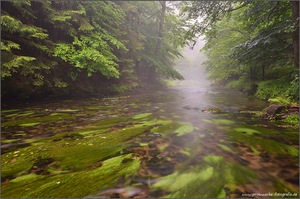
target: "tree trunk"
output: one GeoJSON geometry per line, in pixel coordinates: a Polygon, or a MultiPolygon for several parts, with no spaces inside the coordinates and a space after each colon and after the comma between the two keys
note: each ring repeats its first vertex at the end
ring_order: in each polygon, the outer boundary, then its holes
{"type": "Polygon", "coordinates": [[[299,1],[292,1],[292,18],[293,22],[296,27],[295,26],[295,31],[293,33],[293,41],[294,57],[293,55],[294,61],[294,65],[297,69],[299,66],[299,1]]]}
{"type": "Polygon", "coordinates": [[[163,32],[164,31],[163,28],[165,15],[166,9],[166,1],[160,1],[160,3],[162,7],[161,14],[159,19],[160,23],[159,24],[158,35],[158,39],[156,47],[156,54],[159,56],[160,55],[161,47],[163,32]]]}

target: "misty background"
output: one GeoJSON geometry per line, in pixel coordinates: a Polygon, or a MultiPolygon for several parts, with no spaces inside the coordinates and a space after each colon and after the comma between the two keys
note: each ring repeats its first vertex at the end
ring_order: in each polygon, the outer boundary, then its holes
{"type": "Polygon", "coordinates": [[[186,46],[182,51],[182,57],[177,60],[176,60],[174,69],[175,68],[184,77],[184,81],[182,81],[178,84],[190,84],[199,86],[203,87],[207,87],[210,85],[210,81],[208,79],[208,75],[203,64],[207,59],[207,56],[203,53],[199,51],[204,47],[205,43],[200,37],[193,49],[190,46],[186,46]]]}

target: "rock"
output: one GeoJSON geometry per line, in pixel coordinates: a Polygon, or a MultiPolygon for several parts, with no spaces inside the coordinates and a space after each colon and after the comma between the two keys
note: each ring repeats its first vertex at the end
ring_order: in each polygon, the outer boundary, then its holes
{"type": "Polygon", "coordinates": [[[263,117],[267,119],[272,118],[277,118],[279,115],[284,113],[287,112],[288,107],[287,106],[277,105],[271,104],[273,105],[271,105],[265,109],[263,111],[263,117]]]}
{"type": "Polygon", "coordinates": [[[299,114],[299,105],[285,105],[287,106],[279,105],[275,105],[273,104],[263,110],[263,118],[268,119],[276,119],[283,120],[286,118],[290,115],[295,115],[299,114]]]}

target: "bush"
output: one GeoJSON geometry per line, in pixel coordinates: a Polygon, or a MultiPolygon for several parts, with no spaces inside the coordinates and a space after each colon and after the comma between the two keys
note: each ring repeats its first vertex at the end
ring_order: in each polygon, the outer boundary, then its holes
{"type": "Polygon", "coordinates": [[[283,99],[296,100],[295,97],[296,96],[291,96],[291,93],[295,92],[294,90],[290,90],[291,84],[287,79],[280,79],[276,80],[272,80],[264,81],[258,83],[259,86],[257,91],[255,95],[259,98],[262,99],[267,100],[271,98],[277,98],[279,97],[283,99]]]}
{"type": "Polygon", "coordinates": [[[251,84],[252,84],[250,80],[246,79],[247,78],[240,77],[238,80],[234,80],[229,82],[226,86],[227,88],[231,88],[241,90],[246,90],[250,88],[251,84]]]}
{"type": "Polygon", "coordinates": [[[287,117],[284,121],[292,125],[298,125],[299,123],[299,115],[297,114],[293,115],[291,115],[287,116],[287,117]]]}

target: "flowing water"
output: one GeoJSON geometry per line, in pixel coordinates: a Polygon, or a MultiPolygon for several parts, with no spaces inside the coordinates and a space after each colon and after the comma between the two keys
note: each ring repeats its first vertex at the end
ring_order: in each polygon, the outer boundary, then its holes
{"type": "Polygon", "coordinates": [[[2,160],[1,164],[2,186],[2,197],[29,197],[33,198],[68,197],[78,198],[83,197],[143,197],[199,198],[230,197],[298,197],[299,179],[299,142],[298,129],[262,119],[260,111],[268,105],[266,102],[250,98],[237,91],[209,87],[206,80],[196,81],[197,78],[191,78],[167,89],[155,90],[142,90],[108,98],[96,99],[72,100],[26,104],[7,107],[3,105],[1,116],[2,121],[1,128],[2,132],[1,143],[2,160]]]}

